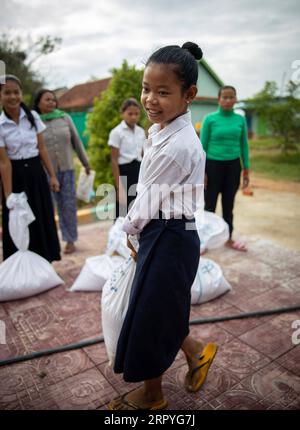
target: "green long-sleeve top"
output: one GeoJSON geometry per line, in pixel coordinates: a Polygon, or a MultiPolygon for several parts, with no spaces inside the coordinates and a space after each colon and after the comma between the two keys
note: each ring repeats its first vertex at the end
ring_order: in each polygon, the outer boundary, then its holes
{"type": "Polygon", "coordinates": [[[214,160],[233,160],[239,158],[241,158],[244,169],[249,169],[249,153],[247,133],[247,127],[245,119],[242,115],[235,113],[233,110],[229,111],[225,111],[219,107],[218,111],[207,115],[204,119],[201,129],[200,139],[204,150],[205,150],[207,159],[214,160]]]}

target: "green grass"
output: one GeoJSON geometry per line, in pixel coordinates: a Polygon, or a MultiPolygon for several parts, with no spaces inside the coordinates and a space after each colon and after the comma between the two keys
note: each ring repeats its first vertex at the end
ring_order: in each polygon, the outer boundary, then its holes
{"type": "Polygon", "coordinates": [[[265,138],[253,139],[249,140],[249,143],[250,151],[255,150],[277,149],[280,148],[280,142],[278,139],[274,138],[270,137],[272,138],[265,138]]]}
{"type": "Polygon", "coordinates": [[[281,143],[279,139],[274,137],[266,137],[262,138],[249,140],[250,158],[251,162],[250,166],[250,170],[272,180],[285,181],[295,181],[300,182],[300,153],[296,150],[291,151],[284,155],[281,150],[281,143]]]}
{"type": "Polygon", "coordinates": [[[263,176],[274,180],[293,181],[300,182],[300,152],[292,152],[287,154],[283,154],[278,150],[272,150],[266,151],[254,150],[250,152],[250,158],[251,162],[250,167],[251,171],[258,173],[263,176]]]}

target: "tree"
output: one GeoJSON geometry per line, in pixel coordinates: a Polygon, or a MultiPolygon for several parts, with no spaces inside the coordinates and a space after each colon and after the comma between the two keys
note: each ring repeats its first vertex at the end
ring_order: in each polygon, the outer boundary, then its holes
{"type": "Polygon", "coordinates": [[[0,59],[5,62],[6,70],[6,74],[12,74],[17,76],[21,80],[25,101],[30,103],[33,94],[44,85],[44,79],[35,72],[32,68],[35,61],[40,57],[48,54],[54,51],[61,42],[61,39],[48,36],[42,36],[34,42],[30,41],[29,42],[26,48],[22,47],[22,42],[20,38],[13,39],[3,33],[0,37],[0,59]]]}
{"type": "MultiPolygon", "coordinates": [[[[108,88],[101,95],[101,100],[95,97],[93,111],[88,115],[87,128],[87,134],[89,137],[89,154],[92,166],[96,171],[96,185],[107,183],[114,184],[110,159],[110,148],[108,145],[108,139],[110,131],[121,121],[120,108],[124,100],[128,98],[133,97],[139,100],[141,91],[142,71],[135,68],[135,66],[129,66],[125,59],[120,69],[116,68],[112,69],[112,78],[109,83],[108,88]]],[[[142,112],[140,124],[146,126],[146,121],[145,114],[142,112]]]]}
{"type": "Polygon", "coordinates": [[[30,66],[39,58],[42,56],[48,55],[57,49],[58,45],[60,45],[62,41],[62,39],[57,37],[52,37],[48,35],[44,36],[42,36],[38,38],[36,42],[31,42],[27,49],[26,48],[27,60],[27,65],[30,66]]]}
{"type": "Polygon", "coordinates": [[[296,97],[300,87],[300,83],[289,81],[286,88],[286,97],[279,97],[277,86],[275,82],[266,82],[264,88],[256,96],[249,100],[250,105],[259,116],[265,120],[270,131],[276,136],[280,137],[282,151],[286,152],[290,149],[296,149],[295,144],[300,144],[300,100],[296,97]]]}

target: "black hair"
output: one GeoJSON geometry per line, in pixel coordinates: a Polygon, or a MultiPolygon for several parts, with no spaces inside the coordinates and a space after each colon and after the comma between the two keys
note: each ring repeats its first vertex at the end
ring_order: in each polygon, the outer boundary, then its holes
{"type": "Polygon", "coordinates": [[[172,66],[174,72],[182,83],[182,87],[183,91],[187,90],[193,85],[197,85],[198,75],[198,64],[196,60],[200,60],[203,56],[203,53],[200,47],[196,44],[192,42],[186,42],[181,47],[177,45],[172,45],[163,47],[154,52],[147,61],[146,66],[152,63],[162,64],[172,66]]]}
{"type": "Polygon", "coordinates": [[[219,89],[218,96],[219,99],[223,90],[229,89],[234,91],[235,95],[237,94],[235,87],[229,85],[225,85],[223,86],[219,89]]]}
{"type": "Polygon", "coordinates": [[[140,109],[141,111],[141,107],[137,100],[134,98],[127,98],[122,104],[121,109],[121,113],[124,113],[128,107],[129,108],[130,106],[134,106],[140,109]]]}
{"type": "MultiPolygon", "coordinates": [[[[27,117],[27,118],[31,125],[31,129],[32,128],[34,127],[37,131],[37,128],[34,117],[31,111],[27,105],[22,101],[20,104],[20,106],[24,111],[27,117]]],[[[0,78],[4,78],[4,82],[8,81],[12,81],[16,83],[22,91],[22,85],[20,80],[16,76],[9,74],[7,74],[0,78]]],[[[8,119],[12,119],[10,115],[6,112],[5,108],[3,106],[3,110],[8,119]]],[[[0,83],[0,92],[5,84],[6,83],[0,83]]]]}
{"type": "Polygon", "coordinates": [[[56,95],[53,91],[46,89],[41,89],[35,94],[33,102],[33,109],[40,114],[41,114],[41,112],[38,105],[39,105],[41,99],[44,94],[49,92],[50,93],[53,95],[56,103],[56,109],[58,106],[58,101],[56,95]]]}

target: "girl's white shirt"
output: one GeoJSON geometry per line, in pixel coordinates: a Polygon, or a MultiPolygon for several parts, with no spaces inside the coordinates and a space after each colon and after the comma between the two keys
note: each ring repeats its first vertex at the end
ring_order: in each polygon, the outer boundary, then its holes
{"type": "Polygon", "coordinates": [[[133,130],[128,126],[124,120],[118,125],[113,129],[112,129],[109,136],[108,145],[119,149],[119,153],[118,164],[124,164],[129,163],[135,160],[142,161],[142,153],[146,138],[144,129],[136,124],[133,130]]]}
{"type": "Polygon", "coordinates": [[[36,129],[32,126],[27,117],[25,112],[21,107],[20,112],[19,123],[17,124],[6,116],[4,112],[1,113],[0,118],[0,147],[6,147],[8,157],[12,160],[28,159],[36,156],[39,154],[37,138],[37,134],[43,132],[46,128],[39,116],[35,111],[31,111],[35,120],[36,129]]]}
{"type": "Polygon", "coordinates": [[[123,230],[129,234],[139,234],[151,220],[157,217],[160,210],[166,219],[175,218],[193,218],[195,212],[204,207],[204,178],[206,157],[200,141],[191,123],[191,113],[187,112],[174,120],[161,130],[159,125],[155,124],[149,129],[149,136],[144,147],[144,155],[141,165],[137,190],[137,196],[130,209],[124,221],[123,230]]]}

